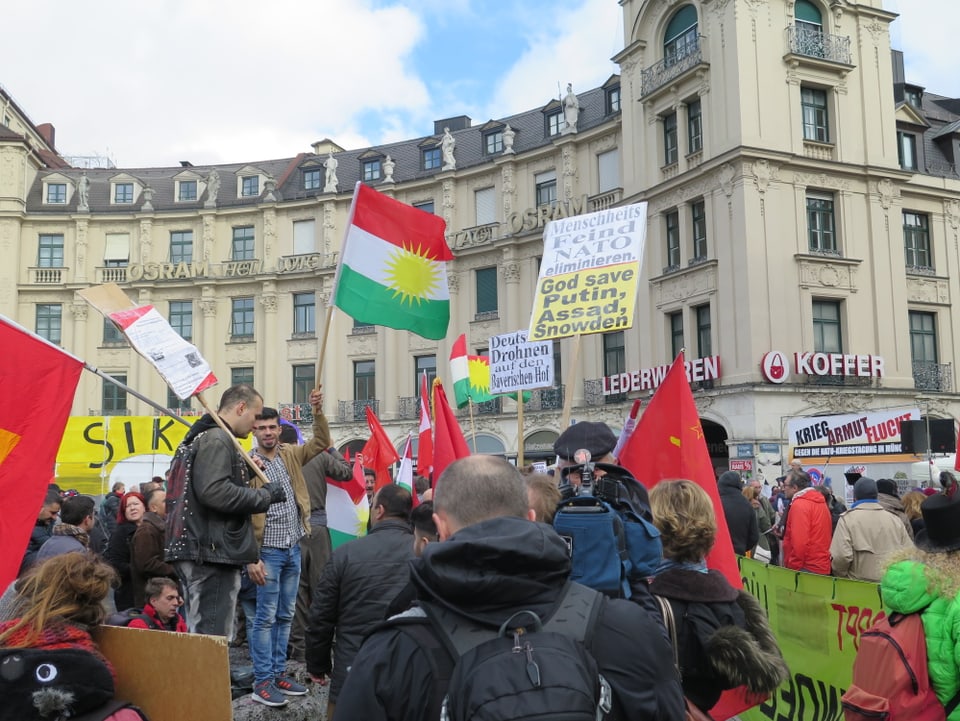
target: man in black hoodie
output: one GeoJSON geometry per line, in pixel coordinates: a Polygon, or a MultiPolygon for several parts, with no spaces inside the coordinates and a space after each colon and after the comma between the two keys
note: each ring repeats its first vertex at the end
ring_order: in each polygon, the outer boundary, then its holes
{"type": "Polygon", "coordinates": [[[756,514],[750,503],[742,494],[743,487],[740,475],[735,471],[725,471],[718,480],[718,491],[735,553],[739,555],[744,555],[755,548],[759,540],[759,530],[756,514]]]}
{"type": "MultiPolygon", "coordinates": [[[[444,471],[437,484],[434,500],[435,516],[440,542],[428,544],[421,558],[411,561],[411,578],[418,597],[494,630],[519,610],[531,610],[544,620],[549,619],[566,592],[571,563],[564,542],[551,527],[534,522],[521,476],[515,467],[497,457],[476,455],[455,461],[444,471]]],[[[601,598],[597,621],[587,643],[600,671],[613,689],[613,708],[608,718],[664,721],[684,718],[684,700],[663,628],[649,612],[630,601],[601,598]]],[[[439,700],[447,693],[433,673],[429,649],[425,649],[402,626],[388,624],[370,635],[355,658],[338,699],[337,718],[374,720],[415,721],[440,718],[439,700]]]]}

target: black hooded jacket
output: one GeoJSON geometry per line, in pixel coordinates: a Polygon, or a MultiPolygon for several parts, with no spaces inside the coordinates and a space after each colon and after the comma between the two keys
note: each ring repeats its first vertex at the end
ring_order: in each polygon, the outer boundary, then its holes
{"type": "Polygon", "coordinates": [[[719,495],[735,553],[739,555],[744,555],[755,548],[759,540],[759,534],[758,523],[755,512],[749,501],[742,494],[742,484],[739,474],[728,471],[721,475],[718,484],[719,495]]]}
{"type": "MultiPolygon", "coordinates": [[[[565,544],[551,527],[517,518],[495,518],[462,529],[444,542],[428,545],[422,557],[411,562],[411,577],[419,599],[443,606],[480,623],[497,627],[518,610],[529,609],[546,619],[552,615],[563,595],[570,568],[565,544]]],[[[586,644],[613,690],[613,718],[652,721],[673,721],[684,718],[683,696],[673,666],[671,651],[659,621],[633,602],[603,598],[592,637],[586,644]]],[[[427,654],[403,627],[389,621],[368,637],[352,666],[337,701],[337,717],[382,721],[418,721],[439,719],[441,709],[432,707],[438,694],[425,693],[435,682],[427,654]]]]}

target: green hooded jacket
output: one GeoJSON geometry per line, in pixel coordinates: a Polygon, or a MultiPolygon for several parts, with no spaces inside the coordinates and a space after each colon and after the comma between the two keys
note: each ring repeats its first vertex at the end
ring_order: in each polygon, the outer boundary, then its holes
{"type": "MultiPolygon", "coordinates": [[[[931,682],[939,700],[946,705],[960,689],[960,553],[928,553],[913,549],[910,559],[894,562],[882,577],[881,588],[884,601],[891,610],[905,614],[920,611],[924,628],[931,682]]],[[[948,721],[960,721],[960,705],[948,716],[948,721]]]]}

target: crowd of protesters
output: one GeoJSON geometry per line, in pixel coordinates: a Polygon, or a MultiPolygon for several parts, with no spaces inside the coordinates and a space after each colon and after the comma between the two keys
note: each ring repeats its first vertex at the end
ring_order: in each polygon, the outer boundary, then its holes
{"type": "MultiPolygon", "coordinates": [[[[622,477],[661,534],[663,557],[653,576],[631,579],[632,599],[599,598],[587,647],[610,688],[609,718],[677,719],[687,703],[707,714],[724,690],[743,686],[757,694],[770,693],[789,673],[762,610],[752,596],[734,588],[704,561],[717,539],[717,517],[707,492],[690,480],[662,481],[648,494],[611,455],[617,438],[603,424],[577,423],[558,438],[558,473],[537,473],[489,456],[473,456],[453,462],[434,484],[418,477],[414,494],[396,483],[376,488],[376,474],[366,476],[371,524],[367,535],[331,551],[325,506],[327,479],[348,480],[353,469],[332,446],[319,390],[310,396],[314,412],[313,438],[303,445],[295,435],[284,436],[279,416],[251,386],[239,385],[224,392],[215,420],[207,414],[193,426],[178,451],[183,471],[130,488],[115,483],[97,510],[93,498],[49,486],[23,556],[19,578],[0,596],[0,651],[61,642],[90,653],[90,672],[107,694],[114,671],[96,650],[88,631],[115,611],[127,614],[125,625],[139,629],[234,636],[234,619],[245,595],[245,633],[254,666],[252,700],[276,708],[309,690],[287,673],[288,660],[304,662],[307,679],[329,687],[328,718],[438,719],[449,675],[438,671],[436,655],[402,624],[423,617],[426,608],[474,624],[497,626],[521,610],[548,619],[569,594],[570,550],[550,524],[561,498],[560,479],[580,483],[572,448],[586,448],[611,478],[622,477]],[[252,432],[258,441],[249,458],[261,471],[254,472],[233,441],[252,432]],[[423,686],[440,686],[438,693],[421,694],[423,686]]],[[[731,471],[718,475],[718,493],[734,551],[794,570],[876,582],[903,596],[904,579],[920,573],[941,577],[955,564],[959,502],[956,479],[946,472],[937,499],[915,490],[901,496],[895,481],[854,479],[849,510],[825,483],[816,485],[797,463],[770,490],[731,471]]]]}

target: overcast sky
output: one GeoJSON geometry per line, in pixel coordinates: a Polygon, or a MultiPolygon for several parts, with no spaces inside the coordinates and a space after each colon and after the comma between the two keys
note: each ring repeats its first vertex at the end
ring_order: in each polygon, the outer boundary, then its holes
{"type": "MultiPolygon", "coordinates": [[[[622,11],[616,0],[271,0],[160,0],[156,2],[48,0],[40,3],[12,3],[3,10],[3,24],[18,31],[5,34],[0,82],[35,123],[52,122],[57,128],[57,148],[66,155],[108,155],[121,167],[176,166],[182,159],[198,164],[253,161],[294,156],[326,136],[348,149],[431,134],[433,120],[466,113],[476,124],[546,104],[569,81],[578,93],[599,85],[619,69],[608,59],[623,47],[622,11]]],[[[885,8],[902,14],[892,27],[892,44],[906,53],[907,79],[939,94],[960,98],[960,46],[955,35],[960,24],[960,0],[883,0],[885,8]]]]}

